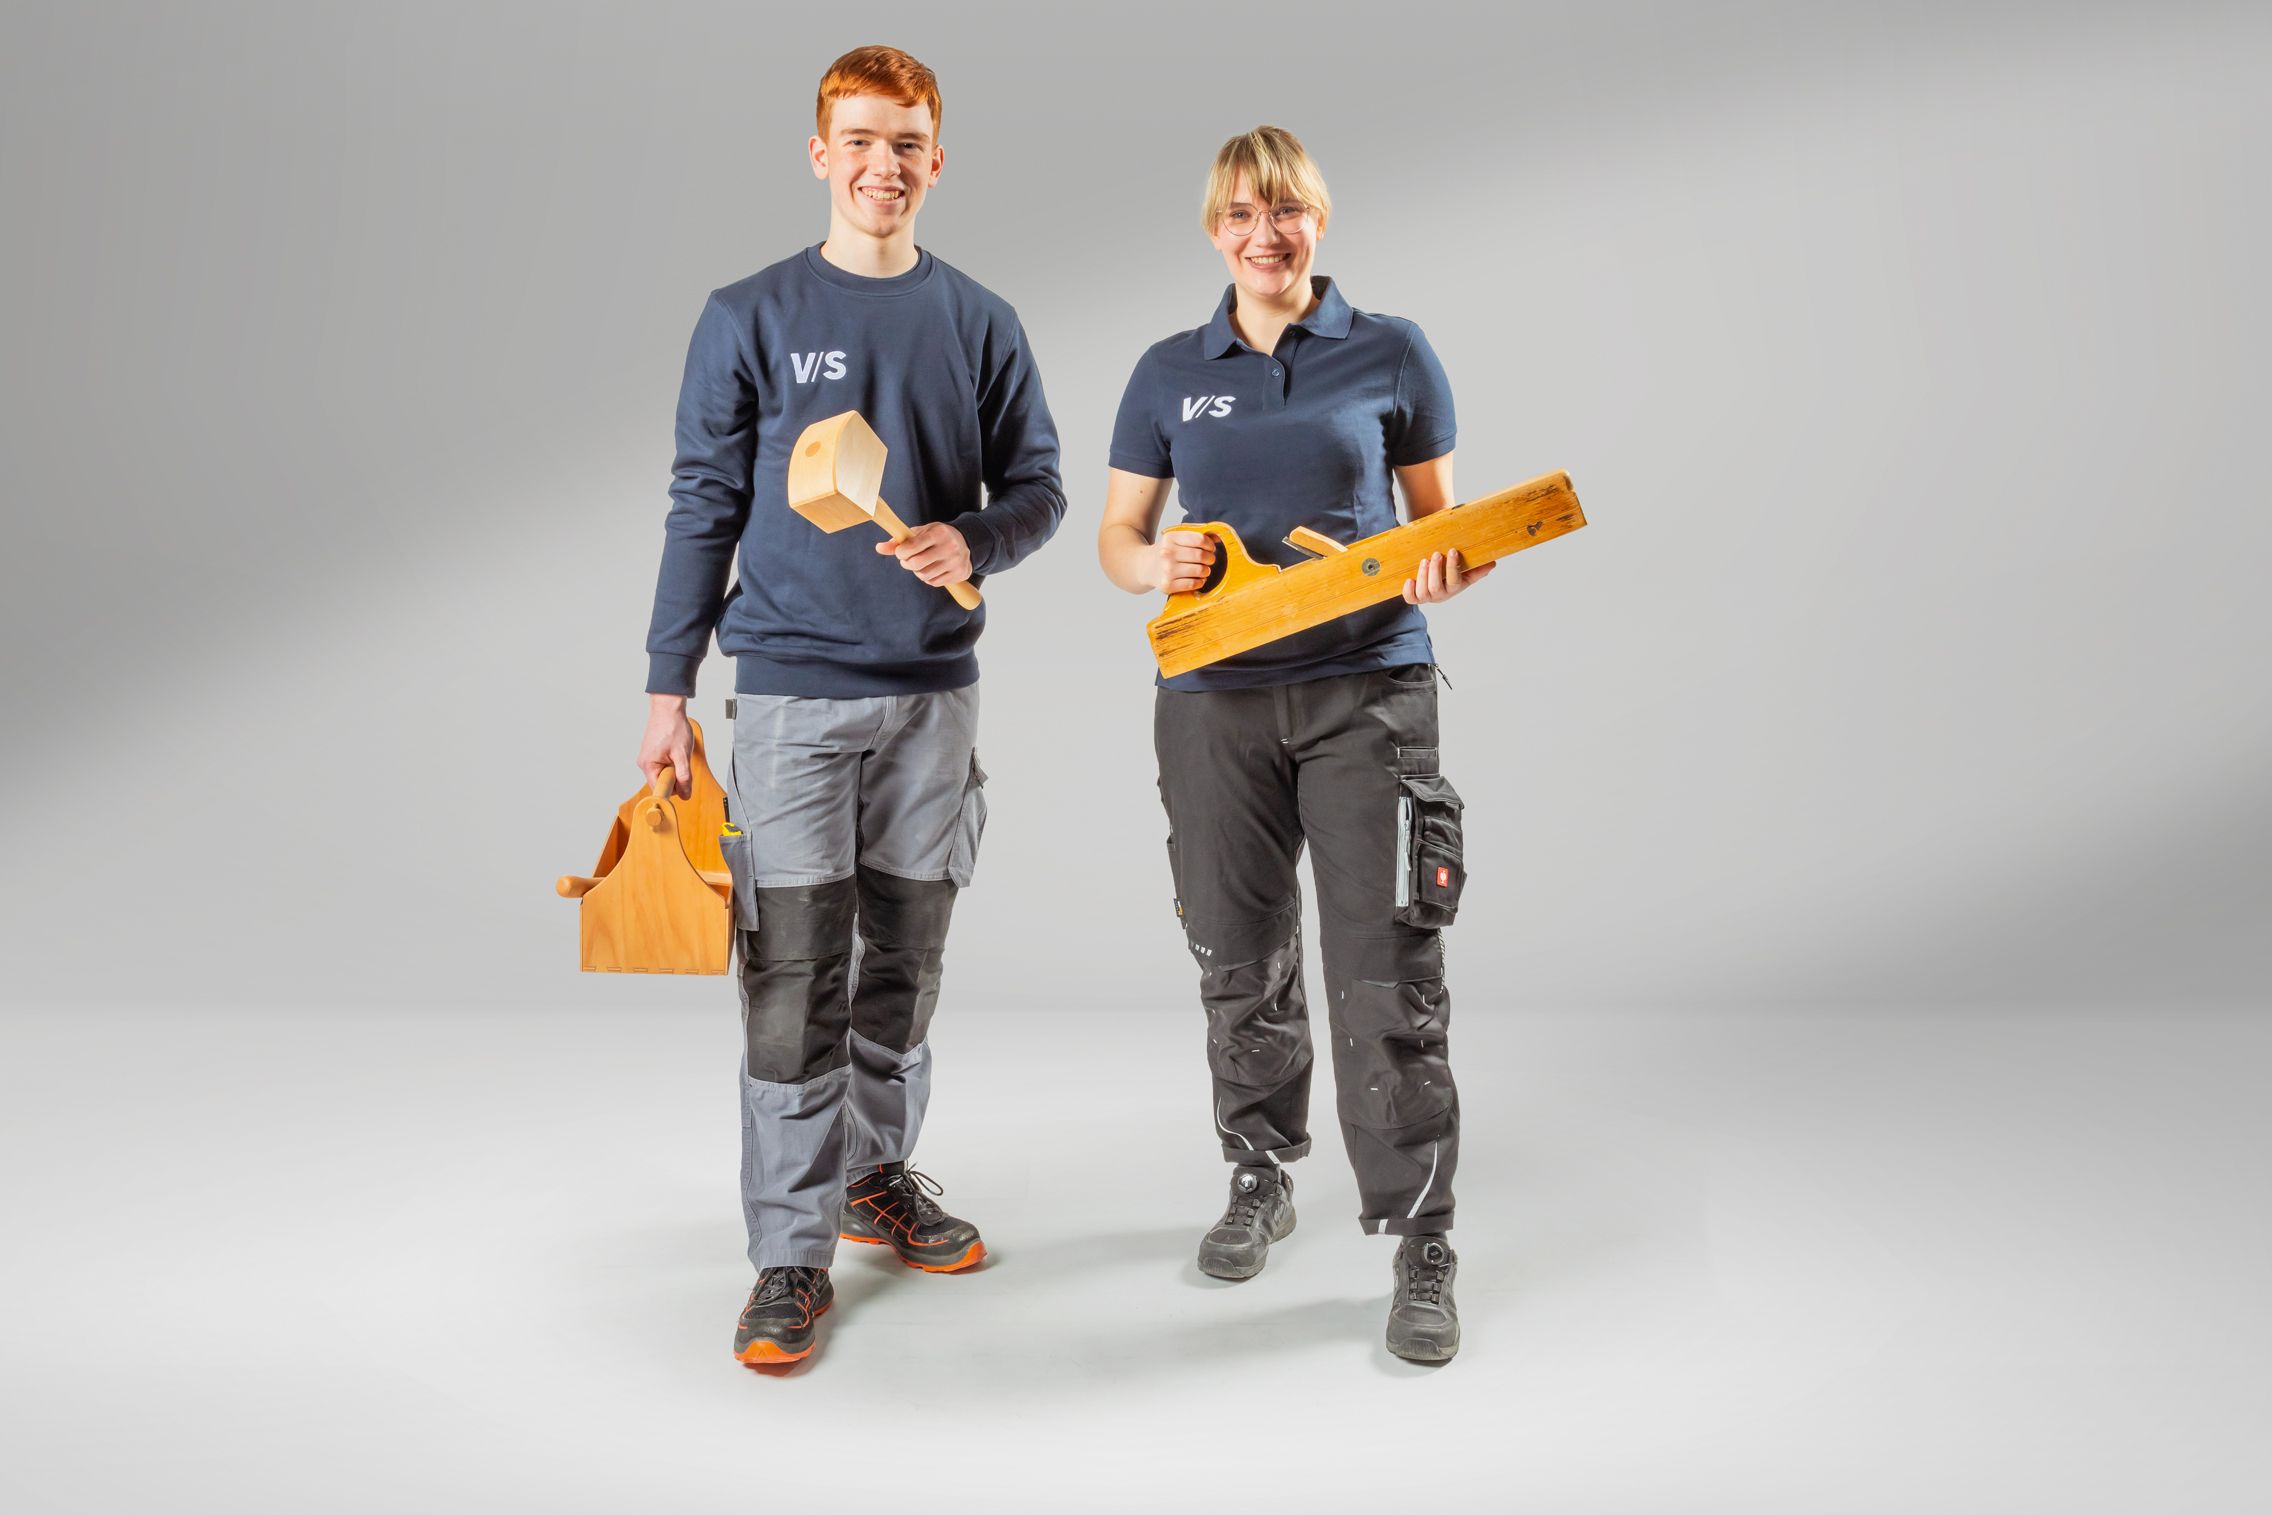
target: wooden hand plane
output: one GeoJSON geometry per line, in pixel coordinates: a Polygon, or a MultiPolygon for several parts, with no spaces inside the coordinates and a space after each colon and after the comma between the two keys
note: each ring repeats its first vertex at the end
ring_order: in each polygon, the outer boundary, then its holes
{"type": "Polygon", "coordinates": [[[1285,569],[1253,560],[1232,528],[1219,522],[1185,524],[1170,529],[1204,533],[1217,542],[1218,570],[1202,590],[1172,594],[1146,630],[1162,675],[1171,678],[1401,595],[1403,582],[1431,554],[1458,550],[1466,567],[1477,568],[1587,524],[1566,474],[1555,472],[1345,545],[1303,527],[1287,535],[1286,543],[1313,555],[1310,560],[1285,569]]]}

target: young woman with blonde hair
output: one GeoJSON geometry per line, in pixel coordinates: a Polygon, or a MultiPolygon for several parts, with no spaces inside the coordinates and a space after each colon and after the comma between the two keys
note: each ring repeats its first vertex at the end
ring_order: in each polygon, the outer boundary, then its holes
{"type": "MultiPolygon", "coordinates": [[[[1228,1209],[1199,1245],[1200,1268],[1218,1278],[1252,1277],[1294,1224],[1290,1164],[1307,1153],[1312,1048],[1302,977],[1297,860],[1307,846],[1318,900],[1339,1113],[1367,1232],[1399,1237],[1386,1342],[1401,1357],[1441,1361],[1458,1349],[1451,1230],[1459,1119],[1445,1036],[1449,1010],[1439,929],[1453,919],[1463,875],[1457,798],[1440,765],[1434,656],[1421,605],[1444,602],[1488,574],[1444,555],[1387,569],[1405,575],[1403,597],[1159,683],[1154,730],[1178,914],[1200,971],[1218,1144],[1234,1168],[1228,1209]]],[[[1452,505],[1453,400],[1442,366],[1413,322],[1357,310],[1313,267],[1332,209],[1323,174],[1290,132],[1264,125],[1224,143],[1208,181],[1202,224],[1233,279],[1209,321],[1152,346],[1137,363],[1118,412],[1098,555],[1108,578],[1130,593],[1196,590],[1214,567],[1213,539],[1160,525],[1171,481],[1187,521],[1223,521],[1256,557],[1291,565],[1301,551],[1281,544],[1299,526],[1345,542],[1395,526],[1397,493],[1413,519],[1452,505]]]]}

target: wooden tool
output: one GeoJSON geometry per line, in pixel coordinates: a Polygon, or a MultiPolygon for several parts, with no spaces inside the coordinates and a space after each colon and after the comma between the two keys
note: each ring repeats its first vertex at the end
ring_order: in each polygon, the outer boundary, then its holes
{"type": "Polygon", "coordinates": [[[1202,532],[1216,540],[1218,569],[1204,589],[1170,595],[1161,613],[1146,626],[1162,675],[1176,676],[1400,595],[1418,564],[1438,551],[1459,551],[1466,567],[1474,569],[1587,524],[1566,475],[1558,471],[1477,500],[1448,508],[1347,545],[1298,526],[1284,541],[1314,556],[1286,570],[1251,558],[1233,529],[1219,522],[1186,524],[1171,529],[1202,532]]]}
{"type": "MultiPolygon", "coordinates": [[[[879,490],[888,450],[883,442],[855,410],[806,426],[795,444],[788,471],[787,488],[791,508],[829,533],[867,522],[880,526],[895,544],[906,539],[910,531],[880,497],[879,490]]],[[[981,604],[980,592],[966,580],[944,586],[952,598],[968,611],[981,604]]]]}
{"type": "Polygon", "coordinates": [[[693,724],[694,744],[690,754],[690,797],[674,798],[675,774],[669,766],[619,808],[593,876],[561,876],[555,884],[558,895],[580,901],[581,969],[588,972],[724,974],[730,956],[732,880],[717,840],[725,818],[725,795],[704,759],[700,726],[693,724]]]}

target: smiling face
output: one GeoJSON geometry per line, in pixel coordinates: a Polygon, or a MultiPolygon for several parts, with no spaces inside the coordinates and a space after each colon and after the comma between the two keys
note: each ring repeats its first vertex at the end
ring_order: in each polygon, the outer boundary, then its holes
{"type": "Polygon", "coordinates": [[[879,95],[857,95],[833,101],[826,140],[818,135],[808,140],[808,152],[816,177],[829,181],[832,225],[884,241],[912,234],[913,220],[929,187],[938,182],[944,155],[935,138],[931,111],[923,104],[906,105],[879,95]]]}
{"type": "Polygon", "coordinates": [[[1264,303],[1281,303],[1296,297],[1306,299],[1317,245],[1324,235],[1313,210],[1284,196],[1267,204],[1256,194],[1250,177],[1243,171],[1237,175],[1222,214],[1217,216],[1211,236],[1239,289],[1264,303]],[[1227,222],[1241,210],[1252,218],[1252,226],[1244,231],[1233,230],[1227,222]],[[1279,213],[1298,208],[1301,216],[1290,229],[1277,225],[1279,213]]]}

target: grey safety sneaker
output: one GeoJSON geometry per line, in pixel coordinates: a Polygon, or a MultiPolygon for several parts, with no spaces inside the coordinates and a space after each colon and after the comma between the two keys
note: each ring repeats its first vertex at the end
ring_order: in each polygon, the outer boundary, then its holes
{"type": "Polygon", "coordinates": [[[1442,1235],[1415,1235],[1402,1240],[1393,1261],[1394,1286],[1386,1331],[1386,1346],[1396,1356],[1419,1363],[1448,1361],[1458,1351],[1460,1331],[1452,1286],[1457,1271],[1457,1256],[1442,1235]]]}
{"type": "Polygon", "coordinates": [[[1223,1216],[1203,1238],[1198,1251],[1198,1265],[1203,1273],[1222,1279],[1245,1279],[1260,1272],[1266,1261],[1270,1243],[1287,1235],[1295,1228],[1296,1216],[1291,1201],[1292,1178],[1281,1168],[1237,1167],[1231,1182],[1229,1203],[1223,1216]]]}

